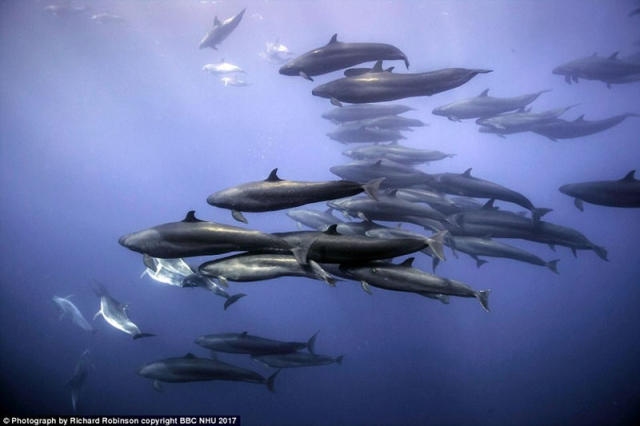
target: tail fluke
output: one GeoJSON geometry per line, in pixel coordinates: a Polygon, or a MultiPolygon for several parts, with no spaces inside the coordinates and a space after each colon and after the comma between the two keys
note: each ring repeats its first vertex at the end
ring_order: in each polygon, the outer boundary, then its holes
{"type": "Polygon", "coordinates": [[[279,369],[267,379],[266,384],[269,390],[270,391],[274,393],[275,393],[274,383],[276,376],[280,373],[281,369],[279,369]]]}
{"type": "Polygon", "coordinates": [[[307,343],[307,347],[308,351],[312,354],[315,354],[315,346],[316,338],[319,332],[318,330],[308,341],[307,343]]]}
{"type": "Polygon", "coordinates": [[[227,308],[236,302],[241,298],[245,296],[246,296],[246,294],[240,293],[238,293],[227,298],[224,303],[224,310],[227,310],[227,308]]]}
{"type": "Polygon", "coordinates": [[[546,263],[546,266],[555,273],[558,274],[559,274],[557,267],[557,262],[558,264],[559,259],[554,259],[556,260],[552,260],[546,263]]]}
{"type": "Polygon", "coordinates": [[[530,212],[532,213],[532,217],[534,221],[539,221],[541,217],[542,217],[553,210],[552,209],[544,208],[535,208],[530,212]]]}
{"type": "Polygon", "coordinates": [[[476,297],[480,302],[482,306],[485,311],[490,312],[490,310],[488,304],[488,297],[491,290],[485,290],[481,291],[477,291],[475,295],[476,297]]]}
{"type": "Polygon", "coordinates": [[[132,336],[135,341],[137,339],[149,337],[153,337],[157,335],[154,334],[148,333],[139,333],[132,336]]]}

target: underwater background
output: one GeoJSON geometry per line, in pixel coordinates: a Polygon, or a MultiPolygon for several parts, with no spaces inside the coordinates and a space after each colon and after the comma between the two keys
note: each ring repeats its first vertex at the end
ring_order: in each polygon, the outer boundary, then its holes
{"type": "MultiPolygon", "coordinates": [[[[640,254],[640,211],[587,205],[582,214],[557,188],[565,183],[620,178],[640,165],[640,120],[632,118],[605,132],[583,138],[554,142],[530,132],[502,138],[479,132],[473,122],[456,123],[431,114],[434,107],[489,90],[493,96],[511,96],[552,88],[533,104],[539,110],[578,104],[565,116],[593,118],[640,111],[640,83],[612,86],[586,80],[571,86],[550,71],[557,65],[592,53],[630,55],[640,50],[640,16],[628,16],[636,1],[136,1],[81,1],[71,3],[122,15],[124,23],[102,25],[83,16],[55,16],[42,12],[48,1],[0,1],[0,342],[2,411],[15,414],[71,414],[72,409],[66,385],[83,350],[90,348],[93,368],[80,398],[78,414],[240,414],[244,424],[631,424],[640,415],[640,254]],[[118,246],[118,236],[157,224],[181,220],[188,209],[204,219],[235,225],[228,211],[206,205],[207,194],[244,182],[264,179],[276,166],[282,179],[331,180],[329,167],[351,161],[340,153],[347,148],[325,136],[334,126],[319,116],[333,105],[310,94],[313,87],[341,76],[341,72],[315,77],[315,82],[279,75],[277,66],[259,57],[266,43],[277,39],[299,54],[327,43],[334,32],[343,41],[380,41],[398,46],[409,56],[412,72],[457,67],[493,69],[462,86],[437,95],[397,101],[417,109],[405,115],[430,123],[408,135],[405,145],[458,154],[420,169],[430,173],[472,171],[476,175],[524,193],[535,205],[554,209],[544,219],[575,228],[609,251],[609,263],[584,250],[576,258],[566,249],[519,241],[515,244],[548,259],[560,258],[558,276],[547,269],[503,259],[492,259],[480,269],[466,255],[456,259],[449,251],[437,274],[491,291],[489,314],[473,299],[454,298],[448,306],[416,295],[374,289],[371,297],[355,282],[339,282],[336,288],[301,277],[253,283],[230,283],[231,291],[248,295],[224,312],[221,299],[201,289],[173,288],[139,277],[144,268],[140,255],[118,246]],[[145,362],[192,352],[205,357],[208,352],[192,343],[201,334],[245,331],[265,337],[304,342],[318,330],[317,352],[344,357],[343,364],[281,371],[272,394],[262,386],[231,382],[168,384],[161,394],[135,372],[145,362]],[[72,299],[89,321],[99,307],[92,280],[102,281],[116,299],[129,304],[131,319],[158,337],[133,341],[98,318],[94,336],[59,318],[51,297],[73,295],[72,299]],[[197,48],[216,16],[230,17],[246,6],[242,23],[216,50],[197,48]],[[247,70],[248,87],[226,87],[201,67],[225,59],[247,70]]],[[[251,228],[268,232],[296,230],[296,224],[280,211],[247,215],[251,228]]],[[[246,356],[220,356],[266,375],[270,371],[246,356]]],[[[430,272],[430,259],[418,253],[415,265],[430,272]]]]}

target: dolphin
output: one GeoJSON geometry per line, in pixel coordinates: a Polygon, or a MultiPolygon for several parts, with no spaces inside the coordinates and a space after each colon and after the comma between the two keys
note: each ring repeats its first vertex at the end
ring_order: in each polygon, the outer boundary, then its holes
{"type": "Polygon", "coordinates": [[[74,371],[72,376],[66,384],[66,387],[70,388],[72,408],[75,413],[77,409],[80,393],[86,382],[90,369],[93,365],[89,358],[90,352],[87,348],[82,354],[75,366],[74,371]]]}
{"type": "Polygon", "coordinates": [[[436,181],[431,185],[438,190],[450,194],[482,198],[496,199],[513,203],[521,206],[531,211],[534,221],[551,211],[551,209],[539,208],[535,208],[529,199],[523,195],[517,192],[492,182],[472,176],[470,168],[461,174],[445,173],[434,175],[436,181]]]}
{"type": "Polygon", "coordinates": [[[215,351],[236,354],[264,355],[269,354],[284,354],[306,349],[313,354],[317,332],[306,342],[282,341],[276,340],[250,335],[246,331],[241,333],[224,333],[205,335],[196,338],[195,343],[205,348],[215,351]]]}
{"type": "Polygon", "coordinates": [[[374,179],[364,184],[343,180],[339,181],[311,182],[282,180],[277,176],[277,168],[272,170],[269,176],[264,181],[252,182],[233,187],[211,194],[207,199],[207,203],[214,206],[231,210],[234,218],[239,221],[247,223],[241,212],[260,212],[280,210],[317,202],[340,198],[365,192],[371,197],[375,199],[382,179],[374,179]]]}
{"type": "Polygon", "coordinates": [[[574,197],[576,207],[582,211],[584,209],[583,205],[583,201],[593,204],[607,206],[629,208],[636,208],[640,207],[640,180],[635,178],[635,170],[632,170],[619,180],[607,181],[598,181],[578,183],[564,185],[559,188],[559,191],[567,195],[574,197]]]}
{"type": "Polygon", "coordinates": [[[436,191],[427,189],[415,188],[403,188],[396,191],[395,196],[400,199],[411,202],[418,203],[425,203],[434,209],[445,215],[451,215],[464,210],[452,200],[446,197],[443,193],[436,191]]]}
{"type": "Polygon", "coordinates": [[[520,109],[525,107],[537,99],[542,94],[550,90],[544,90],[537,92],[509,98],[501,98],[493,97],[488,95],[489,89],[485,89],[480,95],[472,98],[460,100],[452,103],[435,108],[432,112],[435,115],[447,117],[450,121],[460,121],[463,119],[490,117],[503,113],[520,109]]]}
{"type": "Polygon", "coordinates": [[[563,75],[566,83],[578,82],[580,78],[588,80],[596,80],[604,82],[610,88],[612,84],[619,84],[632,82],[637,80],[630,77],[640,74],[640,64],[625,61],[618,58],[618,51],[607,57],[601,57],[594,53],[592,56],[577,59],[559,66],[553,69],[552,73],[558,75],[563,75]]]}
{"type": "Polygon", "coordinates": [[[324,212],[308,209],[303,209],[289,210],[286,214],[298,224],[298,228],[301,229],[303,225],[316,230],[322,231],[332,224],[338,224],[344,222],[332,215],[333,209],[329,208],[324,212]]]}
{"type": "Polygon", "coordinates": [[[395,130],[412,131],[411,127],[424,127],[425,123],[418,119],[408,118],[396,115],[388,115],[390,116],[385,116],[343,123],[346,126],[358,126],[365,128],[371,128],[395,130]]]}
{"type": "Polygon", "coordinates": [[[461,282],[433,275],[412,267],[414,258],[409,258],[399,264],[383,262],[361,265],[341,265],[342,269],[360,281],[364,290],[370,294],[369,285],[388,290],[406,292],[411,292],[423,295],[439,294],[462,297],[470,297],[478,299],[485,311],[489,312],[488,301],[490,290],[478,291],[461,282]]]}
{"type": "Polygon", "coordinates": [[[184,219],[179,222],[171,222],[122,236],[119,240],[120,244],[134,251],[159,258],[178,258],[196,256],[221,254],[236,251],[243,251],[272,248],[287,249],[287,243],[272,235],[257,231],[227,225],[204,221],[196,218],[195,211],[189,211],[184,219]]]}
{"type": "Polygon", "coordinates": [[[574,121],[568,121],[561,119],[556,119],[533,127],[531,131],[538,134],[545,136],[551,140],[576,138],[590,135],[604,131],[617,125],[629,117],[640,117],[640,115],[632,113],[618,115],[605,119],[588,121],[584,119],[584,115],[582,115],[574,121]]]}
{"type": "Polygon", "coordinates": [[[393,45],[379,43],[345,43],[337,40],[337,34],[334,34],[327,45],[310,51],[289,61],[280,68],[279,73],[288,76],[300,76],[313,82],[312,77],[353,66],[365,62],[383,60],[403,60],[408,69],[409,62],[405,54],[393,45]]]}
{"type": "Polygon", "coordinates": [[[487,262],[480,259],[479,256],[493,257],[514,259],[515,260],[549,268],[553,272],[558,274],[557,265],[558,259],[552,260],[548,262],[533,254],[525,250],[500,242],[488,238],[484,238],[468,236],[453,236],[448,239],[448,245],[455,251],[459,251],[467,254],[475,260],[478,267],[487,262]]]}
{"type": "Polygon", "coordinates": [[[528,131],[532,130],[536,127],[555,120],[561,115],[574,106],[565,107],[534,113],[528,110],[519,110],[518,112],[508,113],[487,118],[481,118],[475,121],[480,126],[479,131],[483,133],[493,133],[504,138],[504,135],[528,131]]]}
{"type": "Polygon", "coordinates": [[[249,253],[222,258],[203,263],[199,268],[199,272],[202,276],[213,278],[226,285],[227,281],[244,282],[251,282],[267,280],[288,276],[297,276],[324,281],[333,286],[337,281],[312,260],[303,266],[296,257],[290,254],[266,253],[255,254],[249,253]]]}
{"type": "Polygon", "coordinates": [[[216,46],[227,38],[239,24],[246,10],[246,8],[236,15],[227,19],[222,22],[217,17],[214,17],[214,26],[203,38],[200,43],[199,49],[207,48],[208,47],[217,50],[216,46]]]}
{"type": "Polygon", "coordinates": [[[423,184],[429,184],[433,181],[433,177],[421,171],[405,165],[384,159],[375,161],[359,161],[331,167],[330,172],[342,178],[360,182],[365,182],[384,177],[385,179],[380,186],[386,188],[395,188],[423,184]]]}
{"type": "Polygon", "coordinates": [[[371,200],[357,197],[332,201],[327,204],[331,207],[347,213],[352,217],[357,217],[363,220],[390,220],[394,221],[396,217],[404,217],[408,216],[419,217],[423,217],[438,221],[446,221],[446,216],[429,206],[404,200],[395,196],[395,190],[391,190],[388,195],[380,195],[377,200],[371,200]]]}
{"type": "Polygon", "coordinates": [[[305,231],[280,233],[274,234],[286,240],[292,245],[299,247],[301,252],[299,256],[302,259],[313,260],[319,263],[350,263],[392,258],[415,252],[428,247],[424,239],[410,238],[386,239],[378,239],[357,235],[342,235],[337,232],[337,225],[333,224],[324,232],[305,231]]]}
{"type": "Polygon", "coordinates": [[[273,354],[252,356],[253,359],[268,367],[275,368],[285,368],[306,367],[326,365],[334,363],[341,364],[344,356],[331,357],[324,355],[320,355],[304,352],[290,352],[292,353],[280,354],[273,354]]]}
{"type": "Polygon", "coordinates": [[[386,71],[366,73],[358,76],[341,78],[319,86],[312,90],[312,95],[339,101],[356,104],[360,103],[381,102],[419,96],[429,96],[461,86],[478,74],[491,72],[491,70],[454,68],[450,68],[430,72],[399,74],[386,71]]]}
{"type": "Polygon", "coordinates": [[[138,370],[138,374],[143,377],[153,380],[153,387],[157,390],[162,390],[160,382],[168,382],[172,383],[181,382],[208,381],[216,380],[237,381],[260,384],[265,384],[270,391],[274,393],[274,381],[279,371],[277,371],[268,378],[265,378],[256,372],[236,366],[215,359],[201,358],[189,353],[184,356],[164,359],[156,361],[146,364],[138,370]]]}
{"type": "Polygon", "coordinates": [[[72,295],[64,297],[53,296],[52,300],[59,309],[60,313],[60,319],[61,319],[68,314],[72,322],[82,329],[93,333],[95,330],[89,323],[74,303],[69,300],[72,295]]]}
{"type": "Polygon", "coordinates": [[[352,143],[383,142],[387,142],[391,141],[395,142],[402,139],[406,139],[406,137],[396,129],[388,129],[371,127],[357,123],[346,123],[339,126],[334,130],[326,134],[331,139],[344,144],[352,143]]]}
{"type": "Polygon", "coordinates": [[[207,72],[211,74],[219,75],[235,73],[246,73],[243,69],[238,66],[231,63],[227,62],[223,59],[220,63],[211,64],[207,64],[202,67],[202,70],[207,72]]]}
{"type": "Polygon", "coordinates": [[[401,114],[408,111],[413,110],[413,108],[403,105],[397,104],[354,104],[356,105],[351,105],[335,108],[322,114],[322,118],[338,123],[364,120],[382,117],[386,117],[401,114]]]}
{"type": "Polygon", "coordinates": [[[153,334],[147,333],[143,333],[138,326],[129,319],[127,309],[128,311],[128,306],[121,303],[109,295],[106,289],[101,284],[94,290],[100,299],[100,309],[94,316],[94,320],[101,315],[108,324],[114,328],[132,336],[135,339],[156,336],[153,334]]]}
{"type": "Polygon", "coordinates": [[[493,209],[491,199],[482,209],[466,211],[449,216],[448,223],[458,225],[447,228],[453,236],[469,236],[497,238],[511,238],[522,239],[547,244],[551,246],[560,245],[569,247],[576,256],[576,250],[592,250],[601,258],[607,262],[607,250],[603,247],[596,245],[580,232],[574,229],[540,220],[536,221],[512,212],[493,209]]]}
{"type": "Polygon", "coordinates": [[[344,151],[342,154],[356,160],[375,161],[379,159],[384,159],[403,164],[415,165],[454,157],[456,154],[447,154],[439,151],[418,149],[407,147],[393,142],[393,144],[383,145],[378,144],[361,146],[344,151]]]}
{"type": "MultiPolygon", "coordinates": [[[[372,72],[375,72],[380,71],[375,67],[370,68],[364,67],[360,67],[362,68],[352,68],[345,70],[343,74],[344,74],[345,77],[353,77],[372,72]]],[[[391,72],[396,68],[392,66],[392,67],[385,68],[384,71],[391,72]]],[[[382,69],[382,66],[380,66],[380,69],[382,69]]]]}

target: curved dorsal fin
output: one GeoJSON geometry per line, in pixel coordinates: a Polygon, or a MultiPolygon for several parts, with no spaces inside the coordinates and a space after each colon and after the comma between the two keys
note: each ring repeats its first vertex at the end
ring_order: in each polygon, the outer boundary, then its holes
{"type": "Polygon", "coordinates": [[[337,224],[333,224],[329,226],[328,226],[326,230],[322,233],[329,235],[339,235],[339,233],[337,231],[337,224]]]}
{"type": "Polygon", "coordinates": [[[192,353],[188,353],[183,357],[189,359],[193,359],[197,357],[192,353]]]}
{"type": "Polygon", "coordinates": [[[274,168],[269,175],[265,180],[265,181],[270,182],[274,182],[281,181],[281,180],[277,175],[278,168],[274,168]]]}
{"type": "Polygon", "coordinates": [[[575,120],[573,121],[579,122],[584,121],[584,114],[582,115],[575,120]]]}
{"type": "Polygon", "coordinates": [[[494,204],[495,199],[491,198],[493,199],[488,200],[482,207],[481,209],[486,210],[494,210],[495,208],[493,204],[494,204]]]}
{"type": "Polygon", "coordinates": [[[618,51],[614,52],[608,59],[613,60],[617,59],[617,57],[619,53],[618,51]]]}
{"type": "Polygon", "coordinates": [[[390,67],[384,70],[387,72],[390,72],[391,73],[395,67],[393,66],[390,67]]]}
{"type": "Polygon", "coordinates": [[[328,44],[328,45],[338,42],[337,39],[337,33],[335,33],[331,38],[328,44]]]}
{"type": "Polygon", "coordinates": [[[399,264],[402,266],[408,267],[412,267],[413,261],[416,259],[413,257],[409,257],[411,258],[408,258],[401,263],[399,264]]]}
{"type": "Polygon", "coordinates": [[[382,60],[378,60],[373,67],[372,72],[381,72],[383,71],[382,66],[382,60]]]}
{"type": "Polygon", "coordinates": [[[214,19],[214,26],[218,26],[222,24],[221,23],[217,16],[215,16],[214,19]]]}
{"type": "Polygon", "coordinates": [[[381,166],[382,162],[381,158],[380,160],[377,160],[374,165],[377,166],[381,166]]]}
{"type": "Polygon", "coordinates": [[[471,177],[471,172],[472,168],[467,169],[463,174],[466,177],[471,177]]]}
{"type": "Polygon", "coordinates": [[[241,334],[243,336],[245,336],[249,333],[247,331],[243,331],[241,334]]]}
{"type": "Polygon", "coordinates": [[[193,222],[203,222],[203,221],[195,217],[195,210],[190,210],[192,211],[188,211],[185,217],[182,221],[183,222],[188,222],[186,223],[193,222]]]}
{"type": "Polygon", "coordinates": [[[624,176],[620,181],[631,182],[636,181],[635,176],[635,170],[632,170],[624,176]]]}
{"type": "Polygon", "coordinates": [[[489,90],[488,88],[486,89],[482,92],[481,93],[479,96],[480,97],[487,97],[488,95],[489,90]]]}

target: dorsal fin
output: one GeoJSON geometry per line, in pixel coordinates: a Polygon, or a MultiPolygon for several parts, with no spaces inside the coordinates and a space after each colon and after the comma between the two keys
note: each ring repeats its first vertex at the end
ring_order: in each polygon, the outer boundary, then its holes
{"type": "Polygon", "coordinates": [[[201,220],[195,217],[195,210],[190,210],[192,211],[188,211],[185,217],[182,221],[183,222],[191,223],[192,222],[203,222],[203,220],[201,220]]]}
{"type": "Polygon", "coordinates": [[[188,353],[183,357],[189,359],[193,359],[197,357],[192,353],[188,353]]]}
{"type": "Polygon", "coordinates": [[[276,168],[272,170],[270,174],[265,181],[270,182],[274,182],[281,181],[281,180],[277,175],[278,168],[276,168]]]}
{"type": "Polygon", "coordinates": [[[515,112],[519,113],[523,113],[525,112],[525,108],[523,107],[521,107],[515,112]]]}
{"type": "Polygon", "coordinates": [[[494,203],[495,199],[491,198],[493,199],[488,200],[482,207],[481,209],[486,210],[494,210],[494,203]]]}
{"type": "Polygon", "coordinates": [[[413,257],[409,257],[411,258],[408,258],[402,262],[401,261],[400,266],[411,267],[412,267],[413,261],[416,259],[413,257]]]}
{"type": "Polygon", "coordinates": [[[338,42],[337,39],[337,33],[335,33],[331,38],[328,44],[328,45],[338,42]]]}
{"type": "Polygon", "coordinates": [[[632,182],[636,181],[635,176],[635,170],[631,170],[630,172],[623,177],[620,181],[631,182],[632,182]]]}
{"type": "Polygon", "coordinates": [[[380,166],[382,164],[382,160],[380,159],[381,160],[377,160],[374,165],[376,166],[380,166]]]}
{"type": "Polygon", "coordinates": [[[387,72],[390,72],[391,73],[395,67],[393,66],[390,67],[384,70],[387,72]]]}
{"type": "Polygon", "coordinates": [[[617,59],[617,57],[619,53],[617,50],[616,52],[615,52],[611,55],[610,56],[608,59],[613,60],[617,59]]]}
{"type": "Polygon", "coordinates": [[[573,121],[579,122],[584,121],[584,114],[582,115],[575,120],[573,121]]]}
{"type": "Polygon", "coordinates": [[[467,169],[463,174],[466,177],[471,177],[471,172],[472,168],[467,169]]]}
{"type": "Polygon", "coordinates": [[[215,16],[214,19],[214,26],[218,26],[222,24],[221,23],[217,16],[215,16]]]}
{"type": "Polygon", "coordinates": [[[333,224],[329,226],[328,226],[326,230],[322,233],[329,235],[339,235],[339,233],[337,231],[337,224],[333,224]]]}
{"type": "Polygon", "coordinates": [[[378,60],[373,67],[372,72],[381,72],[383,71],[382,66],[382,60],[378,60]]]}
{"type": "Polygon", "coordinates": [[[243,331],[241,334],[243,336],[245,336],[249,333],[247,331],[243,331]]]}
{"type": "Polygon", "coordinates": [[[479,96],[480,97],[487,97],[488,95],[489,90],[488,88],[486,89],[482,92],[481,93],[479,96]]]}
{"type": "Polygon", "coordinates": [[[390,197],[396,197],[397,195],[397,189],[390,189],[392,190],[388,191],[386,195],[390,197]]]}

